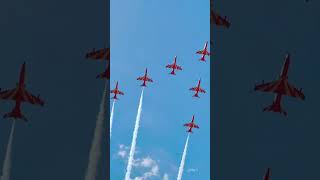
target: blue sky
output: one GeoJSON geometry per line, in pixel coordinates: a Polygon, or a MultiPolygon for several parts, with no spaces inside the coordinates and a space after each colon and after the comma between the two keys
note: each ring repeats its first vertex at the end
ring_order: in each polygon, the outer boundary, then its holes
{"type": "Polygon", "coordinates": [[[191,120],[193,113],[200,129],[196,129],[190,138],[183,180],[200,179],[205,180],[210,178],[210,76],[209,57],[205,63],[198,61],[200,57],[194,53],[203,47],[205,41],[209,41],[210,36],[209,13],[209,1],[196,1],[187,0],[182,2],[174,0],[154,1],[138,1],[120,0],[111,2],[111,60],[111,88],[115,87],[115,82],[119,80],[119,88],[125,93],[115,105],[114,119],[111,143],[111,179],[124,179],[127,162],[127,157],[124,153],[130,150],[132,135],[141,91],[140,82],[135,79],[143,74],[147,66],[149,75],[154,81],[145,89],[140,127],[137,143],[137,152],[134,158],[138,160],[137,166],[133,168],[132,178],[140,176],[153,170],[154,174],[149,180],[162,179],[166,173],[170,179],[176,179],[183,149],[187,136],[186,129],[181,125],[191,120]],[[187,89],[196,85],[199,78],[203,79],[201,85],[208,92],[197,99],[192,97],[192,92],[187,89]],[[177,63],[182,66],[183,71],[178,71],[176,76],[169,75],[170,69],[165,68],[166,64],[171,64],[175,55],[177,56],[177,63]],[[143,162],[153,162],[146,166],[143,162]]]}

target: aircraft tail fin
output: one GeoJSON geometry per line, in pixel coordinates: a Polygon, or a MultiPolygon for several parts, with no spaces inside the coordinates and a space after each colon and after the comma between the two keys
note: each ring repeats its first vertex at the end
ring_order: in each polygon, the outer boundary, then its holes
{"type": "Polygon", "coordinates": [[[16,108],[12,111],[13,112],[7,113],[2,117],[4,118],[8,118],[21,119],[25,121],[26,122],[28,122],[28,119],[21,113],[20,109],[16,108]]]}
{"type": "Polygon", "coordinates": [[[141,86],[146,87],[146,82],[142,83],[144,84],[141,84],[141,86]]]}
{"type": "Polygon", "coordinates": [[[117,96],[115,95],[110,99],[113,99],[118,100],[117,96]]]}
{"type": "Polygon", "coordinates": [[[273,112],[277,112],[283,114],[285,116],[287,116],[287,112],[280,106],[282,105],[273,102],[273,104],[264,108],[263,111],[266,112],[264,111],[273,112]]]}
{"type": "Polygon", "coordinates": [[[193,97],[195,97],[200,98],[198,94],[198,93],[194,94],[193,97]]]}

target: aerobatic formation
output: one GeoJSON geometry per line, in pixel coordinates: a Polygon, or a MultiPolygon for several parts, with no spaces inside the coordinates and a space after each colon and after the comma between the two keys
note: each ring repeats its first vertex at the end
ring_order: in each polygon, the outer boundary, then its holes
{"type": "MultiPolygon", "coordinates": [[[[146,88],[148,83],[153,83],[154,81],[148,73],[148,68],[146,68],[143,76],[138,77],[136,80],[143,82],[140,85],[142,88],[138,111],[136,119],[133,133],[132,137],[132,141],[125,175],[125,180],[131,180],[131,172],[133,165],[134,161],[134,157],[139,131],[141,119],[140,115],[142,110],[144,88],[146,88]]],[[[183,124],[184,127],[188,127],[188,133],[187,140],[185,145],[177,179],[181,179],[182,177],[183,171],[189,139],[189,134],[194,132],[191,129],[200,127],[195,123],[195,115],[193,115],[190,123],[183,124]]],[[[117,80],[116,83],[115,88],[109,92],[115,94],[110,98],[113,99],[110,120],[110,137],[111,135],[112,126],[114,119],[114,110],[115,100],[119,100],[117,95],[124,95],[124,93],[119,90],[119,84],[117,80]]],[[[174,56],[173,63],[165,66],[165,68],[169,68],[172,69],[169,75],[177,75],[176,72],[177,70],[182,71],[182,66],[177,64],[177,56],[174,56]]],[[[195,51],[196,53],[201,55],[200,62],[206,62],[205,56],[210,56],[208,45],[208,42],[205,42],[204,48],[201,50],[195,51]]],[[[200,78],[196,87],[193,87],[188,90],[196,92],[192,97],[199,97],[199,93],[207,93],[201,86],[201,78],[200,78]]]]}

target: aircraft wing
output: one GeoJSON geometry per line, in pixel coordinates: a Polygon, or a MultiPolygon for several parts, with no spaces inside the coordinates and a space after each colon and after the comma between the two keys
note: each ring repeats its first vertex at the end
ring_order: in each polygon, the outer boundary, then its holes
{"type": "Polygon", "coordinates": [[[152,79],[147,77],[146,80],[146,81],[153,82],[153,80],[152,79]]]}
{"type": "Polygon", "coordinates": [[[125,94],[123,92],[118,90],[118,94],[123,95],[125,94]]]}
{"type": "Polygon", "coordinates": [[[306,99],[305,98],[305,95],[303,94],[301,90],[299,90],[293,86],[291,85],[287,82],[285,85],[286,87],[283,94],[285,94],[285,95],[301,99],[302,100],[306,99]]]}
{"type": "Polygon", "coordinates": [[[197,91],[197,87],[193,87],[188,90],[194,91],[197,91]]]}
{"type": "Polygon", "coordinates": [[[16,95],[17,91],[17,89],[12,89],[10,90],[1,91],[0,94],[0,99],[7,100],[15,100],[16,95]]]}
{"type": "Polygon", "coordinates": [[[277,89],[280,83],[280,81],[276,80],[278,81],[275,81],[267,83],[263,83],[255,86],[254,90],[256,91],[271,92],[276,92],[277,89]]]}
{"type": "Polygon", "coordinates": [[[187,123],[182,126],[186,126],[190,127],[190,123],[187,123]]]}
{"type": "Polygon", "coordinates": [[[305,98],[304,94],[299,90],[293,86],[288,83],[289,82],[281,83],[281,81],[272,81],[274,82],[260,84],[260,85],[255,86],[255,90],[257,91],[261,91],[268,92],[278,93],[289,96],[298,98],[304,100],[305,98]]]}
{"type": "Polygon", "coordinates": [[[168,65],[167,64],[166,68],[173,68],[175,66],[172,64],[168,65]]]}
{"type": "Polygon", "coordinates": [[[88,58],[95,60],[110,60],[110,50],[109,48],[106,48],[98,50],[91,52],[87,53],[86,56],[88,58]]]}
{"type": "Polygon", "coordinates": [[[180,66],[175,67],[179,70],[182,70],[182,67],[180,66]]]}
{"type": "Polygon", "coordinates": [[[144,80],[144,77],[138,77],[137,80],[144,80]]]}
{"type": "Polygon", "coordinates": [[[194,127],[195,128],[199,128],[199,126],[194,124],[193,128],[194,127]]]}
{"type": "MultiPolygon", "coordinates": [[[[38,95],[38,97],[33,95],[25,90],[22,91],[21,100],[23,102],[27,102],[34,105],[39,105],[43,106],[44,104],[43,99],[42,101],[38,95]]],[[[0,92],[0,99],[9,100],[16,100],[18,93],[17,89],[10,89],[12,90],[7,90],[0,92]]]]}
{"type": "Polygon", "coordinates": [[[40,99],[39,95],[37,96],[35,96],[25,90],[24,89],[23,94],[24,94],[23,99],[24,102],[29,102],[30,104],[43,106],[44,105],[44,101],[41,99],[40,99]]]}
{"type": "Polygon", "coordinates": [[[200,50],[195,53],[199,54],[203,54],[203,50],[200,50]]]}
{"type": "Polygon", "coordinates": [[[206,93],[206,91],[204,89],[200,88],[199,87],[199,92],[206,93]]]}

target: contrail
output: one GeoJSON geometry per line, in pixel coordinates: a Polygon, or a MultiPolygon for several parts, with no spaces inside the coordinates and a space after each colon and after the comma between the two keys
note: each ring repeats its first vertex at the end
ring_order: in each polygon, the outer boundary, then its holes
{"type": "Polygon", "coordinates": [[[142,109],[142,105],[143,95],[144,88],[142,88],[142,90],[139,105],[137,114],[136,119],[135,126],[133,134],[132,142],[130,151],[129,156],[128,162],[127,169],[125,176],[125,180],[131,180],[130,178],[134,156],[136,145],[136,141],[138,133],[140,120],[141,113],[142,109]]]}
{"type": "Polygon", "coordinates": [[[11,162],[12,145],[13,140],[14,128],[15,124],[15,120],[13,120],[13,122],[10,135],[8,144],[5,158],[2,172],[1,180],[9,180],[10,178],[11,162]]]}
{"type": "Polygon", "coordinates": [[[97,174],[97,169],[99,161],[99,159],[101,155],[101,144],[103,128],[103,122],[105,115],[106,103],[107,85],[107,81],[103,92],[103,96],[101,101],[100,108],[97,118],[94,136],[91,147],[89,157],[89,161],[85,178],[85,180],[93,180],[96,178],[97,174]]]}
{"type": "Polygon", "coordinates": [[[182,176],[184,168],[185,161],[188,145],[189,135],[191,134],[188,134],[188,135],[184,149],[180,165],[179,170],[178,177],[177,175],[177,180],[181,180],[182,178],[182,176]]]}
{"type": "Polygon", "coordinates": [[[110,137],[111,139],[112,131],[112,127],[113,119],[114,109],[115,101],[114,99],[112,106],[112,108],[110,116],[110,137]]]}

